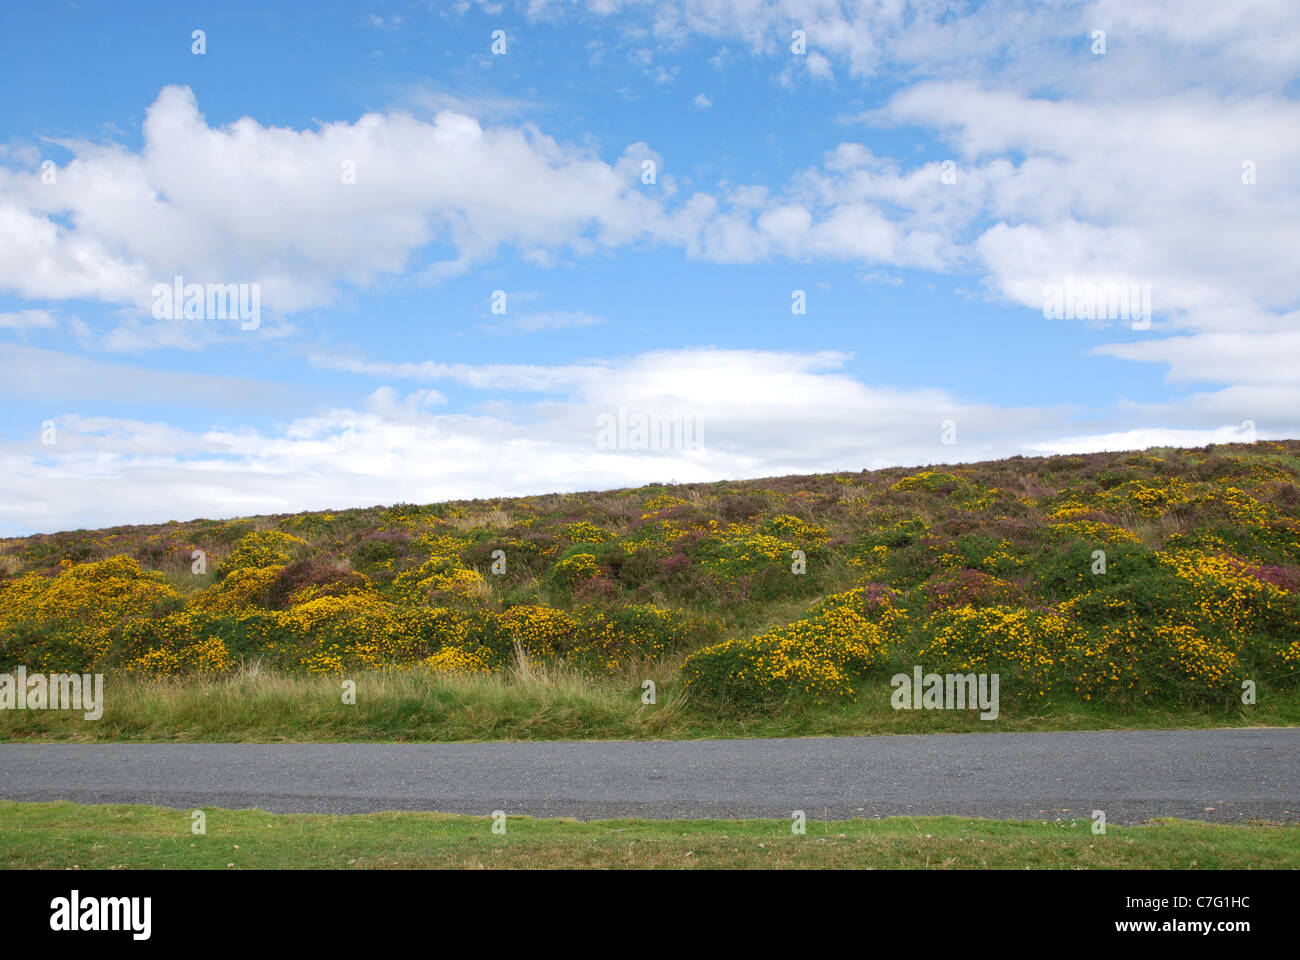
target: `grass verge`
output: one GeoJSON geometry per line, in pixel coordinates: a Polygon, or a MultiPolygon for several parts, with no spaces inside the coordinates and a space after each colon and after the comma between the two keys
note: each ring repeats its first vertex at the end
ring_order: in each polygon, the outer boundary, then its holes
{"type": "Polygon", "coordinates": [[[11,869],[243,869],[492,868],[901,868],[946,869],[1023,868],[1056,869],[1279,869],[1300,867],[1300,825],[1217,825],[1163,819],[1138,827],[1109,827],[1105,835],[1093,835],[1090,821],[998,821],[950,817],[808,822],[806,835],[794,836],[786,820],[609,820],[582,822],[560,819],[507,818],[505,835],[493,835],[488,817],[406,812],[339,816],[206,808],[206,835],[191,835],[191,812],[139,805],[83,806],[70,803],[23,803],[0,801],[0,866],[11,869]]]}
{"type": "Polygon", "coordinates": [[[656,704],[643,704],[640,675],[596,679],[573,670],[535,667],[507,674],[437,676],[421,671],[384,671],[357,675],[355,704],[345,704],[339,680],[259,672],[208,680],[146,680],[110,677],[105,680],[103,716],[92,722],[75,710],[0,710],[0,740],[74,741],[287,742],[367,741],[374,742],[601,739],[670,739],[966,732],[1029,732],[1101,729],[1148,729],[1300,725],[1300,701],[1289,697],[1263,698],[1258,706],[1214,711],[1144,707],[1128,711],[1082,702],[1061,702],[1037,709],[1018,703],[1005,703],[997,720],[980,720],[973,710],[896,711],[889,706],[889,686],[864,690],[858,702],[792,701],[767,710],[696,703],[687,696],[670,668],[657,664],[644,672],[657,683],[656,704]]]}

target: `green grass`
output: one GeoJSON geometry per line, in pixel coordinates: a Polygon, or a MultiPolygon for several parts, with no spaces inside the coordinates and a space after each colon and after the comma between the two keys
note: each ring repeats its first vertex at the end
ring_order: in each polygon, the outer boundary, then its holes
{"type": "Polygon", "coordinates": [[[206,835],[191,834],[191,812],[146,806],[82,806],[70,803],[0,803],[0,866],[12,869],[100,869],[595,868],[1108,869],[1275,869],[1300,867],[1300,825],[1216,825],[1165,819],[1134,827],[1109,827],[1105,835],[1093,835],[1090,821],[997,821],[950,817],[808,822],[806,835],[796,837],[785,820],[616,820],[588,821],[508,817],[504,835],[493,834],[489,817],[404,812],[346,816],[268,813],[260,810],[205,809],[206,835]]]}
{"type": "Polygon", "coordinates": [[[774,710],[696,703],[684,692],[671,664],[659,664],[616,678],[597,679],[574,670],[538,667],[506,674],[441,677],[417,670],[357,674],[356,705],[343,704],[339,680],[260,672],[210,680],[161,681],[106,678],[102,719],[90,722],[74,711],[0,711],[0,739],[39,741],[210,741],[229,742],[552,740],[579,739],[664,739],[968,732],[1028,732],[1066,730],[1190,728],[1300,725],[1300,704],[1295,697],[1262,695],[1258,706],[1211,711],[1144,708],[1122,712],[1098,704],[1057,702],[1049,709],[1004,702],[997,720],[981,721],[972,711],[895,711],[889,706],[886,681],[862,690],[858,703],[791,701],[774,710]],[[657,681],[657,704],[641,703],[641,676],[657,681]]]}

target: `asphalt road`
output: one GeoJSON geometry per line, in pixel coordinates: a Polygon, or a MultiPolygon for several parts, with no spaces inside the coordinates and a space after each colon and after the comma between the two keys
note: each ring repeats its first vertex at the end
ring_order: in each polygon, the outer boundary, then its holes
{"type": "Polygon", "coordinates": [[[590,819],[614,817],[787,817],[802,809],[810,819],[942,814],[1021,819],[1088,817],[1101,808],[1110,823],[1133,823],[1160,816],[1219,821],[1300,819],[1300,729],[1181,730],[653,742],[557,742],[440,744],[0,744],[0,797],[16,800],[70,800],[81,803],[148,803],[184,809],[201,807],[258,808],[279,812],[352,813],[391,810],[429,810],[481,814],[500,809],[510,813],[590,819]]]}

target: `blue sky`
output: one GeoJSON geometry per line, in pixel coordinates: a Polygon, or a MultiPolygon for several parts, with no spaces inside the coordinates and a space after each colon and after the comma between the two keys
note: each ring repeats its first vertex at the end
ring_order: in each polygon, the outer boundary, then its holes
{"type": "Polygon", "coordinates": [[[522,3],[68,4],[0,10],[6,95],[0,102],[0,535],[135,522],[737,477],[1297,435],[1300,122],[1300,12],[1292,3],[1252,0],[1231,16],[1209,2],[890,4],[812,0],[535,1],[522,3]],[[154,287],[180,273],[188,282],[256,285],[262,307],[255,330],[225,318],[156,319],[154,287]],[[703,424],[703,442],[690,449],[603,449],[594,441],[596,418],[619,409],[703,424]],[[1096,289],[1150,288],[1150,326],[1116,316],[1074,321],[1044,316],[1044,291],[1069,279],[1096,289]],[[791,313],[793,291],[804,291],[806,314],[791,313]],[[505,53],[492,54],[494,30],[506,31],[505,53]],[[506,314],[492,313],[494,291],[506,292],[506,314]]]}

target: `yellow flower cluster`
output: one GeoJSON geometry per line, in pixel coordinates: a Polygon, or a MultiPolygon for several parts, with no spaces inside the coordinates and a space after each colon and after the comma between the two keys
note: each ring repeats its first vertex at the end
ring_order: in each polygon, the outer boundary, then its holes
{"type": "Polygon", "coordinates": [[[521,604],[508,609],[498,619],[514,641],[532,658],[545,659],[554,657],[574,634],[577,624],[569,615],[557,609],[539,604],[521,604]]]}
{"type": "MultiPolygon", "coordinates": [[[[653,520],[630,537],[622,541],[623,548],[629,553],[648,551],[652,553],[663,553],[677,540],[684,536],[690,531],[678,520],[653,520]]],[[[652,515],[644,515],[641,519],[647,519],[652,515]]]]}
{"type": "Polygon", "coordinates": [[[1176,550],[1159,553],[1158,559],[1192,587],[1192,604],[1187,612],[1206,622],[1220,624],[1234,635],[1250,632],[1261,623],[1261,618],[1271,615],[1283,615],[1286,598],[1285,591],[1250,574],[1245,563],[1226,554],[1207,553],[1199,550],[1176,550]]]}
{"type": "Polygon", "coordinates": [[[770,526],[788,542],[803,544],[823,544],[830,537],[827,528],[811,524],[797,517],[790,515],[778,515],[770,520],[770,526]]]}
{"type": "Polygon", "coordinates": [[[283,569],[283,564],[258,567],[241,567],[233,569],[221,580],[192,599],[190,604],[192,608],[217,613],[234,613],[250,605],[264,605],[268,589],[283,569]]]}
{"type": "Polygon", "coordinates": [[[1155,622],[1135,619],[1105,625],[1097,635],[1079,638],[1070,650],[1067,672],[1076,690],[1089,700],[1103,694],[1123,698],[1149,697],[1156,693],[1174,692],[1181,687],[1199,691],[1220,686],[1234,679],[1239,664],[1236,653],[1205,636],[1192,624],[1177,623],[1165,618],[1155,622]]]}
{"type": "Polygon", "coordinates": [[[1156,519],[1176,507],[1192,504],[1196,499],[1193,488],[1188,482],[1176,477],[1168,477],[1157,480],[1132,480],[1101,492],[1096,498],[1098,505],[1104,508],[1130,509],[1148,519],[1156,519]]]}
{"type": "Polygon", "coordinates": [[[415,568],[399,575],[394,581],[394,589],[409,600],[414,601],[440,594],[462,597],[481,596],[487,594],[487,587],[481,575],[476,571],[466,567],[446,541],[456,542],[454,537],[437,537],[429,545],[438,552],[415,568]]]}
{"type": "Polygon", "coordinates": [[[449,674],[461,674],[490,672],[491,666],[478,650],[472,651],[453,646],[448,646],[443,648],[421,661],[422,665],[436,673],[449,674]]]}
{"type": "Polygon", "coordinates": [[[702,649],[688,657],[682,668],[688,686],[707,692],[722,693],[741,699],[761,699],[801,692],[819,699],[857,696],[852,681],[885,658],[906,613],[889,602],[868,604],[865,587],[828,597],[811,616],[752,638],[734,639],[702,649]]]}
{"type": "Polygon", "coordinates": [[[375,595],[353,594],[342,596],[325,596],[295,606],[276,616],[276,627],[307,652],[300,663],[309,670],[320,673],[336,672],[344,668],[363,669],[408,664],[422,658],[422,650],[445,645],[473,647],[474,625],[470,618],[445,608],[400,606],[387,602],[375,595]]]}
{"type": "Polygon", "coordinates": [[[565,585],[572,586],[598,576],[600,572],[598,563],[594,555],[585,553],[578,553],[566,558],[555,565],[552,570],[552,574],[556,581],[565,585]]]}
{"type": "Polygon", "coordinates": [[[421,581],[421,586],[427,586],[432,593],[442,592],[464,596],[480,595],[486,592],[486,585],[482,576],[475,570],[463,567],[459,567],[448,572],[435,574],[426,581],[421,581]]]}
{"type": "Polygon", "coordinates": [[[231,552],[218,566],[218,577],[224,577],[238,569],[276,567],[286,565],[292,558],[295,547],[305,546],[305,541],[293,535],[274,530],[252,532],[236,542],[231,552]]]}
{"type": "Polygon", "coordinates": [[[894,491],[903,491],[917,489],[931,491],[943,486],[956,486],[962,482],[958,477],[938,471],[925,470],[904,477],[891,485],[890,489],[894,491]]]}
{"type": "Polygon", "coordinates": [[[320,525],[326,525],[336,520],[336,514],[329,512],[321,514],[300,514],[289,517],[281,521],[281,526],[292,529],[302,529],[320,525]]]}
{"type": "Polygon", "coordinates": [[[1066,618],[1055,613],[1039,613],[1016,607],[967,605],[935,614],[927,625],[933,639],[918,653],[918,662],[959,672],[1012,673],[1013,678],[1003,677],[1001,688],[1015,697],[1045,697],[1050,693],[1069,648],[1078,644],[1083,637],[1066,618]]]}
{"type": "Polygon", "coordinates": [[[1098,512],[1095,505],[1081,503],[1076,500],[1071,500],[1061,505],[1054,511],[1044,517],[1044,522],[1048,524],[1055,524],[1063,522],[1086,518],[1098,512]]]}
{"type": "Polygon", "coordinates": [[[39,630],[46,640],[30,649],[26,664],[33,669],[82,669],[102,657],[108,650],[113,629],[134,619],[147,617],[162,605],[180,602],[181,598],[161,574],[143,571],[135,559],[119,556],[92,563],[66,565],[58,575],[49,577],[33,574],[17,578],[0,587],[0,635],[10,636],[23,624],[39,630]]]}
{"type": "Polygon", "coordinates": [[[981,565],[989,570],[997,572],[1017,568],[1024,564],[1024,559],[1016,556],[1011,552],[1012,544],[1004,538],[996,548],[981,561],[981,565]]]}
{"type": "Polygon", "coordinates": [[[1003,492],[997,488],[992,488],[982,491],[974,490],[973,495],[959,502],[959,506],[963,509],[974,512],[984,512],[992,508],[1003,492]]]}
{"type": "Polygon", "coordinates": [[[1131,543],[1141,543],[1141,538],[1121,526],[1090,520],[1076,520],[1051,524],[1048,528],[1052,537],[1057,540],[1078,539],[1092,543],[1109,545],[1126,542],[1131,543]]]}
{"type": "Polygon", "coordinates": [[[207,637],[178,648],[164,646],[150,649],[134,658],[124,661],[122,668],[124,672],[154,678],[183,674],[211,674],[226,671],[232,666],[232,660],[223,641],[216,637],[207,637]]]}
{"type": "Polygon", "coordinates": [[[685,504],[687,501],[683,499],[669,494],[663,493],[647,499],[644,503],[644,509],[652,511],[659,511],[674,506],[685,504]]]}
{"type": "Polygon", "coordinates": [[[874,545],[868,550],[866,555],[858,555],[849,559],[850,566],[866,568],[867,572],[862,576],[867,577],[872,573],[882,571],[887,561],[889,553],[889,547],[885,545],[874,545]]]}
{"type": "Polygon", "coordinates": [[[790,542],[769,534],[746,532],[747,528],[740,525],[734,525],[722,531],[716,543],[716,554],[702,559],[702,567],[721,582],[734,583],[741,576],[759,569],[783,564],[790,565],[793,551],[797,549],[806,549],[817,544],[804,541],[790,542]]]}
{"type": "Polygon", "coordinates": [[[605,542],[610,539],[608,532],[603,528],[587,521],[579,521],[564,525],[561,529],[562,536],[572,543],[588,543],[597,544],[605,542]]]}
{"type": "Polygon", "coordinates": [[[1227,486],[1207,494],[1206,499],[1223,505],[1230,519],[1236,523],[1247,526],[1262,527],[1266,525],[1273,519],[1274,511],[1271,506],[1255,499],[1236,486],[1227,486]]]}
{"type": "Polygon", "coordinates": [[[588,616],[578,627],[571,655],[575,660],[599,666],[608,672],[614,673],[636,662],[659,659],[683,641],[683,624],[675,615],[654,605],[629,605],[612,614],[600,611],[588,616]]]}
{"type": "Polygon", "coordinates": [[[1300,668],[1300,640],[1292,642],[1289,646],[1284,647],[1279,651],[1278,658],[1283,667],[1300,668]]]}

